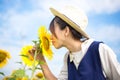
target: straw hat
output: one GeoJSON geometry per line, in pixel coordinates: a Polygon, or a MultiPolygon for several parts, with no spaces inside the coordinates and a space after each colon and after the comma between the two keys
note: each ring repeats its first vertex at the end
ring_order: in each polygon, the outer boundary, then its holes
{"type": "Polygon", "coordinates": [[[85,31],[85,29],[88,23],[88,21],[87,17],[83,11],[79,9],[75,8],[71,6],[66,6],[68,7],[65,7],[61,10],[56,9],[51,7],[50,10],[54,15],[59,17],[63,20],[70,25],[72,26],[70,27],[72,27],[77,31],[82,34],[85,38],[89,38],[89,37],[85,31]]]}

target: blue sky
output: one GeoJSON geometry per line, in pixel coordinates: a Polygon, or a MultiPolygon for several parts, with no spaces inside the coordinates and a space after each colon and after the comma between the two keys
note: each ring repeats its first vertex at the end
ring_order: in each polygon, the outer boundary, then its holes
{"type": "MultiPolygon", "coordinates": [[[[102,41],[111,47],[114,51],[120,63],[120,60],[120,14],[120,1],[118,0],[61,0],[59,3],[59,0],[0,0],[0,49],[4,49],[10,52],[12,57],[8,63],[4,68],[0,69],[0,71],[4,72],[7,76],[8,75],[12,72],[11,71],[16,69],[20,67],[20,65],[14,62],[21,61],[21,60],[19,56],[20,51],[23,46],[25,45],[32,44],[32,40],[38,39],[37,38],[37,31],[39,27],[39,26],[44,25],[48,28],[50,22],[54,16],[52,14],[49,9],[51,6],[54,7],[59,8],[66,5],[70,5],[81,8],[82,9],[85,11],[88,17],[88,26],[86,30],[86,31],[90,36],[96,40],[102,41]]],[[[58,75],[60,70],[62,66],[63,61],[63,57],[65,53],[67,50],[64,48],[57,50],[53,47],[54,57],[52,61],[48,61],[49,66],[52,71],[55,75],[58,75]]],[[[1,79],[1,75],[0,77],[1,79]]]]}

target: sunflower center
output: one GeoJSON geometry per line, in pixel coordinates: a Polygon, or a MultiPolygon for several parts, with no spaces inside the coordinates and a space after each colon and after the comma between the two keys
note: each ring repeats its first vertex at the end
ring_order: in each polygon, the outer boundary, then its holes
{"type": "Polygon", "coordinates": [[[43,46],[45,50],[48,50],[49,48],[49,42],[48,38],[44,37],[43,40],[43,46]]]}
{"type": "Polygon", "coordinates": [[[28,56],[28,60],[29,58],[32,62],[34,59],[30,54],[26,55],[28,56]]]}
{"type": "Polygon", "coordinates": [[[5,53],[1,52],[0,55],[0,63],[4,61],[7,56],[5,53]]]}
{"type": "Polygon", "coordinates": [[[41,72],[36,75],[38,78],[43,78],[43,74],[41,72]]]}

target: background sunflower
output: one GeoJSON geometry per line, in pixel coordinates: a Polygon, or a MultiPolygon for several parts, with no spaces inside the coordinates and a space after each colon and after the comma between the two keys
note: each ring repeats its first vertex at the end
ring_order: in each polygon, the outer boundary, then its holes
{"type": "MultiPolygon", "coordinates": [[[[32,66],[34,62],[34,58],[33,57],[28,51],[32,49],[34,47],[31,45],[26,45],[28,46],[24,46],[21,51],[20,54],[21,57],[23,62],[24,62],[24,64],[28,66],[32,66]]],[[[36,66],[38,62],[36,60],[35,62],[36,66]]]]}
{"type": "Polygon", "coordinates": [[[0,48],[0,68],[4,67],[7,63],[8,62],[8,58],[9,60],[11,56],[10,57],[10,53],[4,50],[1,50],[0,48]]]}

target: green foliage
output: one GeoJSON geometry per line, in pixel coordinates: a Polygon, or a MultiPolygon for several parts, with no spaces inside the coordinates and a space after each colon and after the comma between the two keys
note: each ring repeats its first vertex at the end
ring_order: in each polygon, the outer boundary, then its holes
{"type": "Polygon", "coordinates": [[[21,55],[19,55],[27,58],[28,58],[28,56],[23,54],[21,55]]]}
{"type": "Polygon", "coordinates": [[[4,76],[6,75],[2,72],[0,72],[0,75],[4,76]]]}
{"type": "Polygon", "coordinates": [[[18,78],[27,77],[29,77],[25,74],[25,70],[21,69],[17,70],[16,70],[10,75],[18,78]]]}

